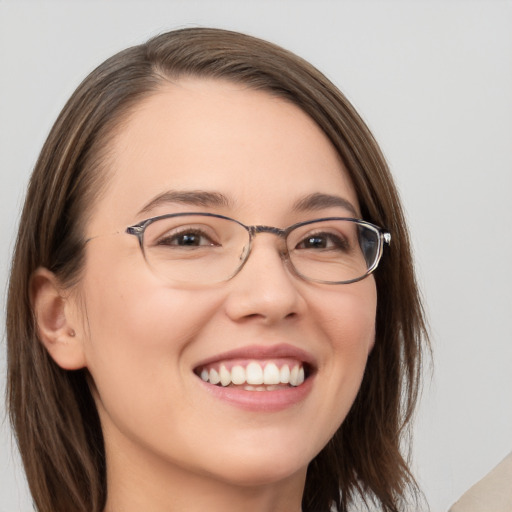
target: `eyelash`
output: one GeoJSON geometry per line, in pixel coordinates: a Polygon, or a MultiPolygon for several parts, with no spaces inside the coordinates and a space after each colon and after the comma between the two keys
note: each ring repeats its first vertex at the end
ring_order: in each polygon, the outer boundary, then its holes
{"type": "Polygon", "coordinates": [[[345,238],[338,235],[331,233],[320,232],[316,233],[312,233],[308,234],[296,245],[295,249],[308,249],[305,247],[299,247],[307,241],[311,239],[317,238],[321,238],[326,239],[326,243],[332,242],[333,247],[321,247],[321,249],[327,249],[325,250],[334,249],[340,249],[347,250],[350,245],[345,238]]]}
{"type": "Polygon", "coordinates": [[[203,231],[196,228],[190,228],[184,227],[179,229],[175,232],[166,234],[158,239],[155,245],[164,246],[186,246],[185,244],[175,243],[180,237],[187,236],[196,236],[202,238],[210,242],[206,244],[193,245],[197,247],[202,246],[215,246],[220,245],[213,241],[211,237],[209,236],[203,231]]]}

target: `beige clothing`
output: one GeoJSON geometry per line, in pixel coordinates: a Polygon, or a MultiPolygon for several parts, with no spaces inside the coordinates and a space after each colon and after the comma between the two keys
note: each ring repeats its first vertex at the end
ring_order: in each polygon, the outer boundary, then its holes
{"type": "Polygon", "coordinates": [[[450,508],[449,512],[512,512],[512,452],[505,459],[481,480],[474,485],[450,508]]]}

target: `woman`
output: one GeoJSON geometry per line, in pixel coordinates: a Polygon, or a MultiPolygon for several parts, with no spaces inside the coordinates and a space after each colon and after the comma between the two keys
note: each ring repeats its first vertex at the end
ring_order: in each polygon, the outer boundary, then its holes
{"type": "Polygon", "coordinates": [[[10,412],[34,500],[39,511],[117,512],[174,510],[343,511],[362,499],[387,511],[403,510],[405,497],[417,495],[416,484],[399,449],[417,397],[424,322],[413,273],[409,242],[397,194],[383,158],[368,129],[341,93],[309,64],[276,46],[241,34],[211,29],[188,29],[164,34],[108,59],[79,86],[55,123],[34,170],[21,221],[10,281],[7,320],[10,412]]]}

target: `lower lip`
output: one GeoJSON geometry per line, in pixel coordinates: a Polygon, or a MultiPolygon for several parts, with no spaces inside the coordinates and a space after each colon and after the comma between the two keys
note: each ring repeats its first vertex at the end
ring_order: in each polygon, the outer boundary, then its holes
{"type": "Polygon", "coordinates": [[[303,401],[311,391],[313,378],[315,377],[311,376],[299,386],[269,391],[250,391],[235,387],[223,387],[210,384],[199,379],[199,381],[206,389],[209,392],[217,398],[239,408],[250,411],[265,412],[275,412],[289,408],[303,401]]]}

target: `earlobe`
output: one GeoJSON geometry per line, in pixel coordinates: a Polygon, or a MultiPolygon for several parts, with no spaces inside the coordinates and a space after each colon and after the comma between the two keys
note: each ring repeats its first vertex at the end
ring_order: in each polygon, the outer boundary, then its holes
{"type": "Polygon", "coordinates": [[[75,324],[77,320],[72,312],[74,308],[73,300],[64,291],[55,275],[45,268],[38,268],[31,277],[30,295],[31,303],[35,318],[37,331],[39,339],[55,362],[65,370],[75,370],[86,366],[83,345],[83,341],[78,328],[75,324]]]}

